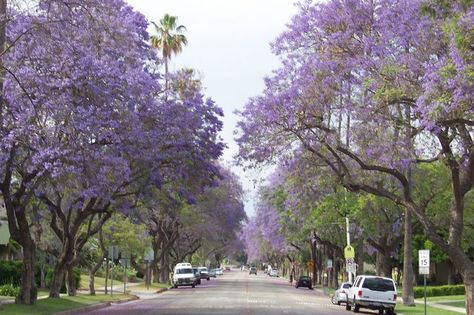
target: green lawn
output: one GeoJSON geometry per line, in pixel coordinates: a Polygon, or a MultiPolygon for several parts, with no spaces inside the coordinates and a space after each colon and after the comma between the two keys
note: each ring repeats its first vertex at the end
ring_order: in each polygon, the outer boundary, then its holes
{"type": "MultiPolygon", "coordinates": [[[[397,304],[396,309],[396,313],[398,314],[411,315],[413,314],[420,315],[424,314],[424,305],[418,304],[414,307],[410,307],[404,306],[400,304],[397,304]]],[[[427,314],[432,315],[458,315],[461,314],[457,312],[453,312],[440,309],[427,306],[427,314]]]]}
{"type": "Polygon", "coordinates": [[[119,294],[111,296],[101,295],[92,296],[86,295],[80,295],[73,297],[65,297],[58,299],[52,299],[48,298],[37,301],[36,305],[21,305],[11,304],[5,305],[1,311],[1,315],[23,315],[27,314],[30,315],[51,314],[55,312],[82,307],[103,302],[122,300],[130,298],[130,295],[121,295],[119,294]]]}
{"type": "MultiPolygon", "coordinates": [[[[83,289],[88,290],[89,288],[89,276],[87,275],[81,275],[81,278],[80,289],[83,289]]],[[[99,287],[104,287],[105,285],[105,278],[101,277],[95,277],[94,282],[96,289],[99,287]]],[[[114,280],[113,283],[114,287],[117,285],[123,285],[123,282],[116,280],[114,280]]],[[[110,281],[111,279],[109,277],[108,283],[109,289],[110,287],[110,281]]]]}

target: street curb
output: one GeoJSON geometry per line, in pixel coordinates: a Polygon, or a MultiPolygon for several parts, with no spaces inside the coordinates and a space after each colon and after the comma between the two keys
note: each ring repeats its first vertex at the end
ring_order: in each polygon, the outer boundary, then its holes
{"type": "Polygon", "coordinates": [[[139,299],[139,297],[134,295],[131,298],[117,301],[113,301],[106,302],[90,305],[83,307],[74,309],[66,310],[54,313],[52,314],[55,315],[68,315],[85,314],[89,312],[105,308],[110,306],[113,304],[120,304],[137,300],[139,299]]]}

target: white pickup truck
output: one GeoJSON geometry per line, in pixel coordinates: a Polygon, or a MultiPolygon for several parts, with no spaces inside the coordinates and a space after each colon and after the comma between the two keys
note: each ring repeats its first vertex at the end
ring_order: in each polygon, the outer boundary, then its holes
{"type": "Polygon", "coordinates": [[[378,310],[380,315],[384,313],[389,314],[394,314],[395,306],[396,306],[397,294],[395,283],[391,278],[361,275],[356,278],[353,286],[349,290],[347,298],[346,310],[351,310],[352,306],[354,312],[358,313],[360,308],[364,308],[378,310]]]}

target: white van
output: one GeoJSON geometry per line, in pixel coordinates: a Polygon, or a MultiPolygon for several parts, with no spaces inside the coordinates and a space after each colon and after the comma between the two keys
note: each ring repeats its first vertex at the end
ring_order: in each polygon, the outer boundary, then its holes
{"type": "Polygon", "coordinates": [[[349,290],[347,298],[346,310],[351,310],[351,306],[356,314],[360,308],[364,308],[378,310],[379,314],[383,314],[385,309],[386,314],[394,314],[395,306],[396,306],[397,294],[395,283],[391,278],[361,275],[356,278],[353,286],[349,290]]]}
{"type": "Polygon", "coordinates": [[[179,263],[174,267],[173,280],[173,284],[175,289],[179,286],[191,286],[194,288],[197,282],[192,266],[190,263],[179,263]]]}

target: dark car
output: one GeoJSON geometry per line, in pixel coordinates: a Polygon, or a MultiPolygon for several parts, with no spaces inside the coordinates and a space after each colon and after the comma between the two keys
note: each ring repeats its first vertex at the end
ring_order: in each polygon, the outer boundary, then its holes
{"type": "Polygon", "coordinates": [[[193,271],[195,276],[197,280],[196,279],[196,284],[200,285],[201,283],[201,274],[198,269],[199,268],[193,268],[193,271]]]}
{"type": "Polygon", "coordinates": [[[303,287],[307,287],[307,288],[312,290],[313,289],[312,284],[312,279],[308,276],[301,276],[297,282],[296,283],[295,288],[303,287]]]}
{"type": "Polygon", "coordinates": [[[255,267],[251,267],[249,270],[249,275],[253,274],[257,275],[257,268],[255,267]]]}

